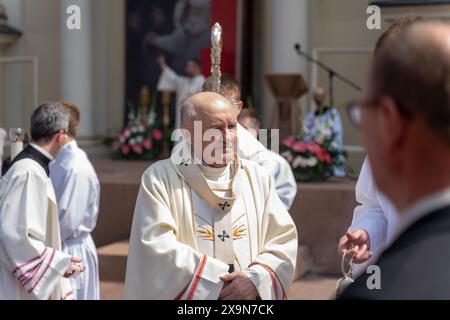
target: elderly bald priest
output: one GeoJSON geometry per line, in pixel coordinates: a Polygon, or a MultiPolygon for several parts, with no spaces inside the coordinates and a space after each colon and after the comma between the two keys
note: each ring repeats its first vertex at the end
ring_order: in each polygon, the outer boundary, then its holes
{"type": "Polygon", "coordinates": [[[285,299],[293,279],[297,250],[297,232],[293,221],[278,197],[271,176],[255,163],[240,159],[236,155],[236,139],[237,115],[229,100],[215,93],[200,93],[187,99],[182,106],[181,122],[184,140],[175,147],[171,158],[154,164],[144,173],[135,209],[127,268],[125,290],[125,299],[195,299],[222,300],[285,299]]]}

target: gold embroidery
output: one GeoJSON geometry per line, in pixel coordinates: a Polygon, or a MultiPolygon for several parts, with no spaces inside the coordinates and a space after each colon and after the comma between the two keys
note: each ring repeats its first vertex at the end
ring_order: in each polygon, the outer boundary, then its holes
{"type": "MultiPolygon", "coordinates": [[[[213,229],[212,227],[208,225],[206,226],[202,226],[198,225],[197,236],[203,239],[204,240],[210,241],[214,241],[214,234],[213,229]]],[[[244,238],[247,234],[247,229],[245,225],[240,225],[239,226],[235,226],[232,230],[233,240],[238,240],[244,238]]]]}
{"type": "Polygon", "coordinates": [[[244,204],[247,223],[248,229],[248,239],[249,245],[250,257],[250,261],[253,261],[252,248],[251,234],[249,220],[248,213],[248,209],[246,204],[245,197],[243,197],[243,200],[244,204]]]}
{"type": "Polygon", "coordinates": [[[209,226],[199,226],[201,225],[197,226],[200,228],[197,232],[198,236],[204,240],[210,241],[214,241],[214,236],[213,229],[209,226]]]}
{"type": "Polygon", "coordinates": [[[236,254],[235,255],[235,259],[238,265],[240,270],[242,271],[243,270],[240,262],[236,254]]]}
{"type": "Polygon", "coordinates": [[[233,227],[232,232],[233,236],[233,240],[238,240],[243,238],[246,234],[247,228],[246,229],[245,225],[239,225],[241,226],[233,227]]]}

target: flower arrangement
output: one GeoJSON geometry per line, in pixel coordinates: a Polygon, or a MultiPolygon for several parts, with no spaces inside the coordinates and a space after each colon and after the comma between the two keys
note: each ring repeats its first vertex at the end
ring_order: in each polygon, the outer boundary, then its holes
{"type": "Polygon", "coordinates": [[[153,102],[153,106],[148,114],[144,108],[137,108],[133,105],[129,104],[130,113],[128,115],[128,122],[124,129],[118,134],[112,144],[113,158],[116,159],[141,160],[153,160],[162,154],[165,148],[169,146],[171,134],[170,130],[165,131],[161,122],[157,121],[153,102]]]}
{"type": "Polygon", "coordinates": [[[336,169],[346,170],[346,165],[345,163],[346,155],[345,151],[341,150],[335,140],[336,134],[332,128],[332,122],[325,125],[316,123],[311,129],[305,128],[303,134],[296,137],[290,136],[282,141],[283,150],[282,155],[290,164],[295,176],[296,180],[302,182],[321,181],[325,181],[334,175],[336,169]]]}

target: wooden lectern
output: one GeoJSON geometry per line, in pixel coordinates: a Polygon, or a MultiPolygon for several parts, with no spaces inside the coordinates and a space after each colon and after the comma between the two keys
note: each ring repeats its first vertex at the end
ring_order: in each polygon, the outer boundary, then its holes
{"type": "Polygon", "coordinates": [[[300,74],[269,74],[265,76],[268,85],[276,101],[273,111],[272,129],[280,129],[280,140],[282,140],[288,136],[293,135],[298,135],[302,129],[300,114],[300,105],[298,100],[309,90],[307,85],[302,75],[300,74]]]}

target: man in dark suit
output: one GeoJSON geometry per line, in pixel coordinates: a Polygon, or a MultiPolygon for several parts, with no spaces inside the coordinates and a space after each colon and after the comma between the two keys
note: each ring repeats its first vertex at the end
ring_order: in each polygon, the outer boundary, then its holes
{"type": "Polygon", "coordinates": [[[379,259],[373,273],[363,274],[343,294],[339,299],[450,299],[450,92],[450,25],[442,22],[417,22],[395,35],[388,38],[375,57],[361,104],[362,125],[364,140],[375,181],[379,189],[392,201],[399,213],[399,222],[394,239],[379,259]]]}

